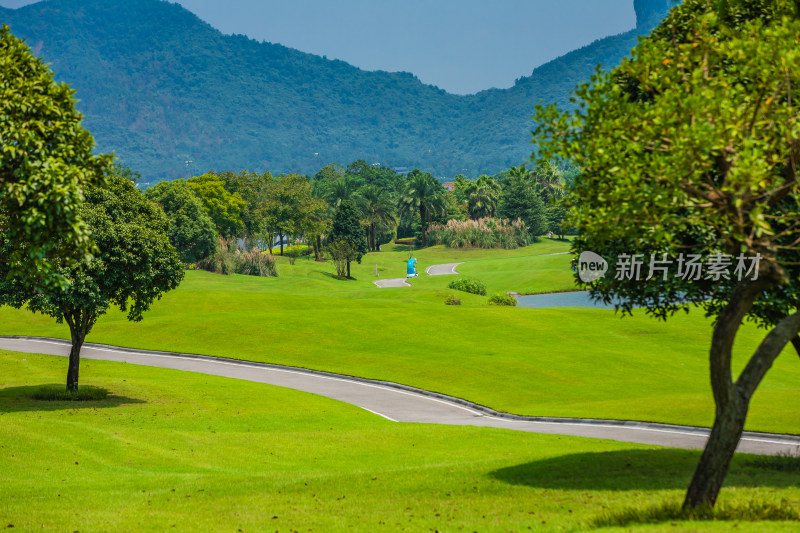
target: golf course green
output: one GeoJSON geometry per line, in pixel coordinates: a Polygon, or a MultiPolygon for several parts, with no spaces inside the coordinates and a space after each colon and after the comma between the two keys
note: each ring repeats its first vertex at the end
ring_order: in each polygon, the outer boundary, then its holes
{"type": "MultiPolygon", "coordinates": [[[[573,285],[568,255],[546,255],[568,250],[567,242],[549,240],[516,250],[454,250],[439,246],[411,252],[405,247],[384,246],[384,252],[367,254],[360,265],[353,264],[353,280],[335,280],[333,265],[302,258],[290,265],[288,258],[280,258],[280,278],[217,275],[191,270],[180,287],[156,303],[141,323],[129,323],[119,311],[103,317],[86,340],[121,346],[214,355],[311,368],[401,383],[456,396],[503,411],[529,415],[626,419],[709,426],[714,409],[708,382],[707,350],[712,326],[700,310],[678,315],[664,324],[643,314],[622,318],[610,310],[582,308],[534,309],[486,306],[487,297],[449,290],[446,285],[458,276],[419,276],[408,287],[379,289],[373,283],[376,263],[381,278],[403,276],[405,260],[412,254],[419,260],[419,271],[432,264],[465,261],[457,270],[486,283],[490,294],[509,291],[559,290],[573,285]],[[462,306],[447,306],[442,303],[447,294],[458,294],[462,306]]],[[[800,401],[800,360],[789,351],[779,358],[754,398],[746,429],[797,434],[800,427],[800,414],[792,407],[800,401]]],[[[69,338],[68,328],[50,318],[4,307],[0,311],[0,334],[27,335],[69,338]]],[[[735,348],[741,362],[760,340],[761,331],[746,325],[735,348]]]]}
{"type": "Polygon", "coordinates": [[[232,379],[94,360],[83,360],[84,384],[108,388],[112,397],[101,402],[45,402],[29,398],[41,384],[63,382],[64,358],[0,351],[0,466],[0,521],[8,531],[457,531],[585,531],[610,522],[625,526],[607,531],[726,531],[734,527],[749,531],[794,531],[795,521],[743,522],[741,516],[758,512],[760,502],[771,501],[772,513],[787,513],[800,502],[800,492],[795,483],[797,462],[740,456],[735,459],[717,507],[721,521],[689,521],[662,517],[665,504],[677,507],[700,452],[595,440],[480,428],[393,423],[352,406],[310,394],[232,379]],[[621,514],[643,515],[654,523],[629,524],[621,514]]]}

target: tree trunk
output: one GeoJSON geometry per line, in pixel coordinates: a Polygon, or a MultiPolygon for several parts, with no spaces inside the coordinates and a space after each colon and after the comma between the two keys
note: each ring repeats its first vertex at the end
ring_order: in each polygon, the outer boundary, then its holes
{"type": "Polygon", "coordinates": [[[280,239],[280,255],[283,256],[284,254],[284,243],[283,245],[284,236],[281,232],[279,235],[280,239]]]}
{"type": "Polygon", "coordinates": [[[376,240],[376,226],[375,222],[372,222],[371,227],[372,247],[373,251],[377,251],[378,250],[378,246],[376,240]]]}
{"type": "Polygon", "coordinates": [[[420,206],[421,233],[422,241],[422,248],[426,247],[426,239],[427,227],[425,217],[425,208],[422,206],[420,206]]]}
{"type": "Polygon", "coordinates": [[[315,260],[316,261],[320,261],[320,252],[318,244],[318,240],[316,239],[320,238],[317,236],[316,238],[312,238],[311,243],[312,241],[312,246],[314,254],[315,260]]]}
{"type": "Polygon", "coordinates": [[[683,506],[685,508],[691,508],[714,505],[722,486],[743,430],[749,403],[749,398],[745,399],[734,393],[732,398],[725,406],[717,408],[714,424],[708,440],[687,492],[683,506]]]}
{"type": "Polygon", "coordinates": [[[347,263],[347,278],[350,278],[351,274],[350,269],[350,260],[348,260],[347,263]]]}
{"type": "Polygon", "coordinates": [[[74,392],[78,391],[79,379],[80,353],[86,336],[91,329],[96,319],[88,310],[80,309],[71,309],[63,315],[70,328],[71,338],[71,348],[69,358],[66,386],[68,391],[74,392]]]}
{"type": "Polygon", "coordinates": [[[735,383],[732,379],[731,361],[733,345],[737,331],[754,302],[767,288],[776,284],[773,272],[763,269],[758,280],[738,287],[718,317],[713,332],[710,353],[710,372],[712,389],[716,408],[714,424],[709,438],[687,492],[683,505],[684,509],[714,505],[716,501],[742,433],[752,395],[774,361],[783,349],[800,332],[800,312],[784,317],[764,338],[735,383]]]}
{"type": "Polygon", "coordinates": [[[324,259],[324,253],[322,249],[321,235],[317,235],[316,240],[316,250],[317,250],[319,254],[316,258],[317,261],[323,261],[324,259]]]}

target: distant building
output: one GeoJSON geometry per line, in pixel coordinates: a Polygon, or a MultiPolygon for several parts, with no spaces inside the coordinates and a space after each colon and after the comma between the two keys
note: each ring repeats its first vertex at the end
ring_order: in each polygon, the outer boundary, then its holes
{"type": "Polygon", "coordinates": [[[454,191],[455,187],[455,182],[453,181],[448,181],[443,183],[443,187],[447,190],[450,191],[454,191]]]}

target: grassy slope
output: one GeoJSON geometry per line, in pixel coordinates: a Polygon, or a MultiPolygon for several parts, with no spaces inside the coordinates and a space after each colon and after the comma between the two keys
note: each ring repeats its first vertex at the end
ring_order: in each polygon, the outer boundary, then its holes
{"type": "MultiPolygon", "coordinates": [[[[706,356],[711,324],[698,313],[677,316],[666,325],[643,316],[621,319],[608,310],[568,308],[562,309],[486,308],[485,298],[459,292],[465,304],[458,308],[441,304],[452,276],[419,277],[411,288],[379,289],[372,284],[376,262],[383,278],[403,275],[407,251],[387,251],[368,255],[353,271],[356,281],[339,281],[331,278],[332,266],[303,259],[291,266],[282,258],[280,278],[225,277],[190,271],[182,286],[157,303],[142,323],[130,324],[117,312],[101,319],[88,340],[118,345],[211,354],[308,367],[400,382],[458,396],[499,409],[522,414],[633,419],[705,425],[712,421],[713,407],[708,384],[706,356]]],[[[453,250],[436,247],[415,252],[422,272],[427,265],[445,262],[470,261],[458,268],[487,282],[490,292],[534,289],[543,270],[541,288],[556,288],[570,283],[569,256],[525,257],[565,250],[566,244],[549,241],[524,249],[511,251],[453,250]],[[519,272],[523,287],[513,284],[513,272],[519,272]]],[[[748,429],[800,433],[800,415],[794,407],[800,400],[800,363],[789,353],[780,358],[755,396],[748,422],[748,429]]],[[[50,319],[4,308],[0,310],[0,334],[24,334],[68,337],[68,329],[50,319]]],[[[738,352],[745,355],[759,341],[759,332],[749,327],[741,335],[738,352]]]]}
{"type": "MultiPolygon", "coordinates": [[[[425,531],[459,531],[586,530],[593,519],[611,509],[640,508],[680,499],[699,453],[603,441],[478,428],[391,423],[352,406],[290,390],[210,376],[99,361],[83,361],[85,383],[108,387],[116,397],[104,403],[34,402],[24,397],[35,385],[61,381],[67,364],[63,358],[0,351],[0,466],[0,524],[16,531],[425,531]]],[[[754,465],[748,457],[736,457],[720,502],[735,505],[757,500],[800,502],[800,491],[790,475],[754,465]]],[[[684,523],[640,526],[639,530],[729,530],[732,523],[684,523]]],[[[796,523],[737,523],[748,531],[792,531],[796,523]]]]}

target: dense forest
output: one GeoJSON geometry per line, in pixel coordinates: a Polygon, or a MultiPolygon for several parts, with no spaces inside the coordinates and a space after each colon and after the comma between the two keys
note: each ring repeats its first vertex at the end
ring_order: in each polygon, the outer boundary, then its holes
{"type": "Polygon", "coordinates": [[[275,44],[258,42],[241,35],[224,35],[179,5],[157,0],[47,0],[15,10],[0,8],[0,20],[50,63],[58,78],[75,88],[86,127],[94,134],[100,152],[113,150],[121,163],[142,173],[148,182],[228,170],[314,173],[327,164],[362,159],[390,167],[420,168],[437,176],[493,174],[529,160],[531,115],[537,102],[567,103],[570,91],[580,82],[588,80],[598,63],[613,67],[665,13],[668,0],[636,0],[637,27],[627,33],[602,39],[535,69],[530,76],[520,78],[512,88],[459,97],[421,82],[410,73],[366,72],[341,61],[333,61],[275,44]]]}

